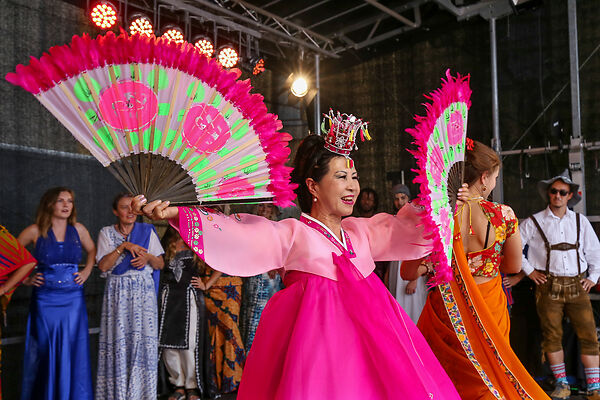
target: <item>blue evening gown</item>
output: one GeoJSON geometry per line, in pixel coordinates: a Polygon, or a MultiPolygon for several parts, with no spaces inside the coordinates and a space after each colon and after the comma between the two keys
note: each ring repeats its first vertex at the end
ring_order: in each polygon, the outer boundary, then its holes
{"type": "Polygon", "coordinates": [[[78,234],[74,226],[68,224],[64,242],[58,242],[51,228],[46,238],[40,236],[35,247],[34,255],[38,262],[38,272],[43,273],[45,281],[43,286],[34,288],[32,296],[27,326],[24,360],[21,400],[82,400],[93,399],[93,393],[88,341],[88,322],[83,287],[75,283],[73,274],[78,271],[78,265],[82,255],[82,248],[78,234]]]}

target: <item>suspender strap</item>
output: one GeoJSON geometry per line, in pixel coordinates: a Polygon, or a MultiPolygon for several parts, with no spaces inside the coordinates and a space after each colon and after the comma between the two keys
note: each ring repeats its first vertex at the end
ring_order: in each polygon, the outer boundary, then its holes
{"type": "Polygon", "coordinates": [[[549,272],[550,257],[551,247],[549,242],[539,223],[533,215],[530,217],[538,231],[541,237],[544,242],[547,254],[546,265],[546,274],[549,275],[550,271],[549,272]]]}
{"type": "Polygon", "coordinates": [[[579,255],[580,239],[580,214],[576,212],[576,218],[577,240],[575,244],[563,243],[559,243],[551,246],[548,240],[541,227],[536,219],[532,214],[531,218],[541,237],[544,242],[547,254],[546,267],[546,273],[549,274],[550,254],[552,250],[557,250],[561,251],[574,250],[576,251],[577,264],[578,268],[578,275],[581,275],[581,263],[579,255]]]}
{"type": "Polygon", "coordinates": [[[576,219],[577,239],[575,244],[576,246],[576,253],[578,269],[578,275],[581,275],[581,265],[579,253],[580,241],[580,213],[576,213],[576,219]]]}

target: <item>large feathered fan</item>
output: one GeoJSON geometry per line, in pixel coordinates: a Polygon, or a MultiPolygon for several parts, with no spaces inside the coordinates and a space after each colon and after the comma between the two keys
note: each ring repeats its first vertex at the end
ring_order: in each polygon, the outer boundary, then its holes
{"type": "Polygon", "coordinates": [[[458,190],[462,185],[468,110],[470,106],[470,96],[469,77],[452,77],[448,69],[446,73],[447,80],[442,80],[442,87],[426,96],[432,102],[425,104],[427,112],[426,116],[416,116],[417,126],[406,131],[413,136],[418,149],[411,152],[416,158],[418,167],[415,171],[417,175],[414,182],[420,185],[420,203],[426,208],[425,223],[425,230],[435,242],[431,260],[437,268],[432,284],[435,285],[449,281],[453,278],[451,269],[454,216],[458,190]]]}
{"type": "Polygon", "coordinates": [[[19,65],[6,79],[32,93],[130,192],[143,194],[150,200],[161,199],[179,203],[218,203],[271,201],[286,206],[295,196],[289,181],[290,168],[283,166],[290,151],[286,144],[292,137],[278,131],[282,125],[275,115],[268,113],[262,96],[250,93],[249,81],[238,81],[239,70],[225,71],[217,62],[204,56],[189,43],[177,44],[167,39],[140,35],[128,36],[123,32],[119,37],[110,32],[93,40],[88,35],[74,36],[70,45],[53,47],[38,60],[32,57],[28,66],[19,65]]]}

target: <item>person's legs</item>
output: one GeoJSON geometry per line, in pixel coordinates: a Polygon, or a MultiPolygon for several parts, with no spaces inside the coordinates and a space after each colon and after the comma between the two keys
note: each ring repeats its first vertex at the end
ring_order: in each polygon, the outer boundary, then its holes
{"type": "Polygon", "coordinates": [[[184,386],[185,378],[183,371],[181,354],[182,350],[172,349],[164,349],[162,353],[162,358],[169,375],[169,380],[175,387],[175,391],[169,398],[169,400],[179,400],[185,398],[185,390],[184,386]]]}
{"type": "Polygon", "coordinates": [[[539,318],[543,336],[542,349],[546,356],[556,381],[556,387],[551,395],[552,399],[568,399],[570,396],[570,389],[566,376],[566,371],[564,361],[564,353],[562,347],[562,323],[564,311],[564,300],[552,298],[549,289],[553,283],[549,281],[548,282],[536,288],[536,306],[539,318]]]}
{"type": "Polygon", "coordinates": [[[599,349],[595,323],[592,306],[587,292],[580,288],[580,295],[568,301],[565,307],[565,313],[569,318],[578,338],[581,349],[581,359],[584,366],[588,391],[600,391],[600,364],[599,349]]]}

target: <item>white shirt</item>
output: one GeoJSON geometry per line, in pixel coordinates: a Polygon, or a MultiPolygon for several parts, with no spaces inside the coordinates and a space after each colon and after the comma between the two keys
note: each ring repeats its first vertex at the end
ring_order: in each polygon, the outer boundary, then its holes
{"type": "MultiPolygon", "coordinates": [[[[575,244],[577,239],[576,213],[567,209],[566,214],[560,219],[548,208],[534,215],[551,245],[563,242],[575,244]]],[[[580,214],[580,242],[579,253],[581,272],[588,271],[590,281],[597,282],[600,275],[600,243],[588,219],[580,214]]],[[[520,224],[520,230],[523,246],[529,245],[527,257],[523,256],[522,270],[529,276],[535,269],[545,272],[546,266],[547,251],[543,240],[530,217],[520,224]]],[[[551,250],[549,268],[551,274],[558,276],[576,276],[578,273],[577,254],[576,250],[561,251],[551,250]]]]}
{"type": "MultiPolygon", "coordinates": [[[[96,260],[98,262],[105,256],[113,251],[122,243],[126,240],[115,228],[113,224],[102,228],[99,234],[97,247],[96,260]]],[[[148,248],[148,253],[155,256],[159,256],[165,253],[164,252],[159,239],[155,232],[152,230],[150,237],[148,248]]],[[[117,259],[115,263],[108,272],[112,271],[113,268],[120,263],[125,256],[125,250],[117,259]]],[[[148,264],[146,264],[144,270],[152,271],[152,267],[148,264]]]]}

